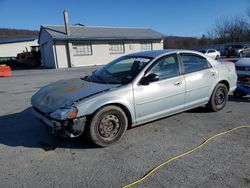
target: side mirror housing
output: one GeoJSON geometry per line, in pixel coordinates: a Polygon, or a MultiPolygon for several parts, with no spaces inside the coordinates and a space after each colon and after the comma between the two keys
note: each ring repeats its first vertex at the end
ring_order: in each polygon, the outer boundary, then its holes
{"type": "Polygon", "coordinates": [[[154,82],[159,80],[159,76],[156,74],[152,73],[142,78],[140,82],[141,85],[149,85],[149,83],[154,82]]]}

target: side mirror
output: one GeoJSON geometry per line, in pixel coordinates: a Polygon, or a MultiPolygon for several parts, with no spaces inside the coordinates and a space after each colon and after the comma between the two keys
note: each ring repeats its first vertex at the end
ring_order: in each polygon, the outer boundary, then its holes
{"type": "Polygon", "coordinates": [[[152,73],[142,78],[140,82],[141,85],[149,85],[149,83],[154,82],[159,80],[159,76],[156,74],[152,73]]]}

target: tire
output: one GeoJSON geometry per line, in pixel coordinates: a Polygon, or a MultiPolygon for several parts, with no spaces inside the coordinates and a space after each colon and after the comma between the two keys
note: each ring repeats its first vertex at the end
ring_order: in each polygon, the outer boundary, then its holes
{"type": "Polygon", "coordinates": [[[215,59],[218,60],[219,58],[218,54],[215,59]]]}
{"type": "Polygon", "coordinates": [[[124,135],[127,129],[128,125],[128,120],[126,115],[124,111],[120,108],[116,106],[110,105],[111,106],[106,106],[97,111],[94,115],[90,123],[88,134],[90,140],[95,144],[102,147],[106,147],[111,145],[114,143],[119,141],[124,135]]]}
{"type": "Polygon", "coordinates": [[[238,89],[236,89],[233,93],[234,97],[237,98],[243,98],[241,97],[248,95],[242,92],[238,89]]]}
{"type": "Polygon", "coordinates": [[[243,57],[243,52],[240,52],[239,55],[239,57],[243,57]]]}
{"type": "Polygon", "coordinates": [[[228,91],[227,87],[223,84],[219,83],[220,84],[217,84],[213,91],[213,92],[207,105],[206,105],[209,111],[216,112],[222,110],[225,106],[227,102],[228,98],[228,91]]]}

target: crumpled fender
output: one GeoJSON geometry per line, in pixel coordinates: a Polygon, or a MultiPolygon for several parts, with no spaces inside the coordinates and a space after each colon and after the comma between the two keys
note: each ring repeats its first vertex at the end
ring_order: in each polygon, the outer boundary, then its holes
{"type": "Polygon", "coordinates": [[[90,115],[96,112],[97,110],[106,105],[113,104],[118,104],[124,106],[129,112],[131,116],[132,120],[133,123],[135,119],[134,107],[130,105],[133,104],[133,93],[131,88],[129,88],[133,86],[128,86],[130,87],[119,88],[121,89],[115,91],[113,90],[112,92],[112,89],[103,93],[98,94],[78,102],[74,105],[78,110],[78,117],[89,115],[90,115]]]}

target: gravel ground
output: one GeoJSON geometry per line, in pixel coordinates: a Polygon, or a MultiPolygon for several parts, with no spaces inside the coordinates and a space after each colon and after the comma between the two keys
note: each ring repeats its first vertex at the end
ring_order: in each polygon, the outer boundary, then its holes
{"type": "MultiPolygon", "coordinates": [[[[225,110],[215,113],[209,113],[203,108],[199,108],[156,121],[128,130],[124,138],[118,143],[108,148],[98,148],[93,145],[83,138],[73,139],[56,138],[48,133],[42,124],[33,117],[30,106],[30,98],[40,87],[57,80],[83,76],[93,71],[96,67],[87,67],[59,70],[19,70],[13,71],[13,76],[9,78],[0,78],[0,167],[0,187],[110,187],[120,187],[142,176],[153,167],[161,162],[187,150],[199,144],[205,139],[214,134],[241,125],[250,125],[250,96],[238,101],[231,96],[225,110]]],[[[219,138],[211,142],[203,148],[162,168],[149,178],[134,187],[244,187],[250,187],[250,129],[240,129],[231,134],[219,138]]]]}

